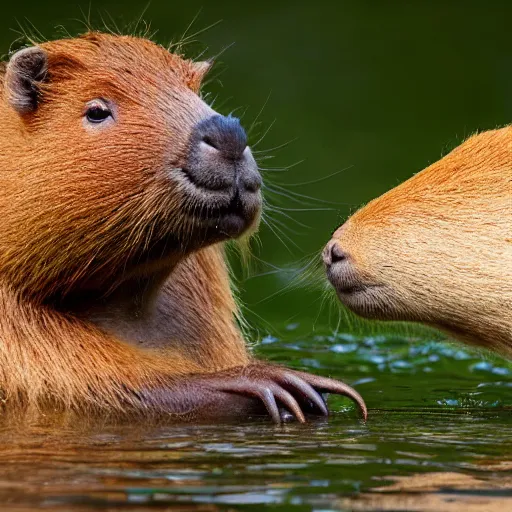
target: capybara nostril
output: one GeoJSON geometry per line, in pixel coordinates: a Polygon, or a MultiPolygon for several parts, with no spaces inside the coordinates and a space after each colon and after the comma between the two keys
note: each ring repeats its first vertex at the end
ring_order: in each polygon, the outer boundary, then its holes
{"type": "Polygon", "coordinates": [[[206,136],[203,136],[202,141],[203,142],[208,145],[212,147],[217,150],[219,149],[216,142],[208,135],[204,135],[206,136]]]}
{"type": "Polygon", "coordinates": [[[201,136],[201,141],[221,153],[223,157],[233,160],[241,159],[247,146],[247,136],[238,118],[229,116],[215,115],[201,122],[197,128],[201,136]]]}
{"type": "Polygon", "coordinates": [[[347,259],[347,254],[343,251],[338,243],[334,242],[331,246],[331,263],[333,264],[344,260],[347,259]]]}
{"type": "Polygon", "coordinates": [[[339,245],[335,240],[331,240],[324,249],[323,254],[323,258],[324,264],[328,267],[336,263],[347,259],[347,255],[343,251],[339,245]]]}

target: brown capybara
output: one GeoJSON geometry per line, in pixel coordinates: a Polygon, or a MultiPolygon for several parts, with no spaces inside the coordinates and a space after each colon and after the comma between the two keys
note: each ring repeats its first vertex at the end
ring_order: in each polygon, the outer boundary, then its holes
{"type": "Polygon", "coordinates": [[[494,350],[510,357],[512,353],[512,127],[507,127],[473,136],[442,159],[359,210],[335,232],[323,253],[328,275],[342,302],[359,315],[370,318],[421,322],[440,329],[465,342],[494,350]]]}
{"type": "Polygon", "coordinates": [[[15,53],[1,68],[0,131],[0,388],[4,409],[67,410],[104,414],[198,420],[246,416],[265,408],[276,422],[289,413],[304,422],[304,412],[327,414],[320,392],[340,393],[355,399],[366,416],[365,404],[355,390],[340,382],[253,360],[237,327],[235,302],[231,291],[222,243],[256,227],[261,209],[261,178],[238,119],[217,114],[197,94],[208,64],[186,60],[143,38],[90,33],[81,37],[43,43],[15,53]]]}

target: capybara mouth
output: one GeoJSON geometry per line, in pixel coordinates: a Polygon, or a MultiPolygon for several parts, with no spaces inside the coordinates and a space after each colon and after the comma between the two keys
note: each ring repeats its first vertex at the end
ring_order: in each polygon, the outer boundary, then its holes
{"type": "Polygon", "coordinates": [[[372,285],[347,285],[345,286],[337,287],[336,289],[339,294],[350,295],[367,291],[370,288],[375,287],[372,285]]]}
{"type": "Polygon", "coordinates": [[[384,285],[376,284],[356,284],[340,283],[330,277],[328,277],[335,290],[340,301],[353,312],[361,316],[369,318],[385,318],[388,310],[392,309],[392,297],[387,293],[389,292],[384,285]]]}
{"type": "Polygon", "coordinates": [[[367,282],[361,278],[353,271],[348,273],[340,272],[336,265],[327,267],[327,276],[329,281],[334,288],[340,300],[344,304],[356,313],[365,316],[371,310],[378,306],[382,301],[382,296],[385,291],[383,290],[384,286],[380,284],[367,282]]]}
{"type": "Polygon", "coordinates": [[[372,288],[378,287],[378,285],[374,283],[368,283],[358,276],[356,272],[351,268],[347,269],[345,264],[339,265],[341,264],[330,264],[326,266],[326,273],[329,281],[335,289],[338,294],[345,295],[347,296],[365,292],[372,288]]]}
{"type": "Polygon", "coordinates": [[[336,276],[335,272],[329,272],[328,270],[327,275],[329,280],[339,295],[348,296],[365,293],[372,289],[380,287],[376,284],[362,283],[352,283],[340,280],[338,276],[336,276]]]}
{"type": "Polygon", "coordinates": [[[339,295],[353,295],[364,292],[373,287],[375,285],[363,281],[357,278],[353,272],[348,277],[338,271],[339,269],[335,266],[326,268],[326,273],[329,281],[339,295]]]}
{"type": "Polygon", "coordinates": [[[256,162],[248,145],[247,135],[236,117],[214,114],[201,120],[193,127],[190,134],[187,154],[179,169],[172,170],[169,174],[183,200],[181,209],[192,221],[193,227],[202,232],[201,236],[205,243],[211,243],[237,237],[257,224],[262,203],[261,192],[262,179],[256,162]]]}
{"type": "Polygon", "coordinates": [[[172,170],[173,179],[178,185],[184,195],[184,213],[192,218],[195,222],[199,221],[199,225],[208,231],[208,238],[218,240],[238,237],[256,223],[261,210],[262,202],[260,190],[252,191],[239,187],[235,182],[230,189],[215,190],[205,187],[196,181],[193,175],[185,168],[172,170]]]}

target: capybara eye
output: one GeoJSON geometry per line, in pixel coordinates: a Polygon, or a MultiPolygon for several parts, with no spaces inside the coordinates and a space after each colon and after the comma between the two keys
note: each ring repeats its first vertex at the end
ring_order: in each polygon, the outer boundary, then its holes
{"type": "Polygon", "coordinates": [[[95,124],[101,123],[112,117],[112,112],[106,102],[102,100],[93,100],[87,104],[85,116],[88,122],[95,124]]]}

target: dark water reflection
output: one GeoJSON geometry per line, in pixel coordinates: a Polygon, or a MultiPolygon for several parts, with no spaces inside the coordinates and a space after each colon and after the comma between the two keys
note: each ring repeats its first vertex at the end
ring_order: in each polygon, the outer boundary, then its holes
{"type": "Polygon", "coordinates": [[[362,424],[349,401],[335,397],[330,402],[335,413],[328,421],[317,420],[305,425],[291,424],[277,427],[261,419],[235,425],[167,426],[91,426],[54,420],[32,425],[4,425],[0,433],[0,501],[14,510],[35,505],[51,509],[182,510],[260,510],[263,505],[281,510],[373,510],[378,505],[383,510],[452,510],[453,502],[470,510],[495,510],[512,501],[512,415],[510,411],[508,367],[502,360],[486,361],[469,352],[441,344],[411,344],[403,339],[360,338],[327,336],[305,341],[274,341],[261,347],[267,356],[295,361],[298,368],[313,357],[319,373],[336,375],[356,384],[371,408],[368,424],[362,424]]]}

